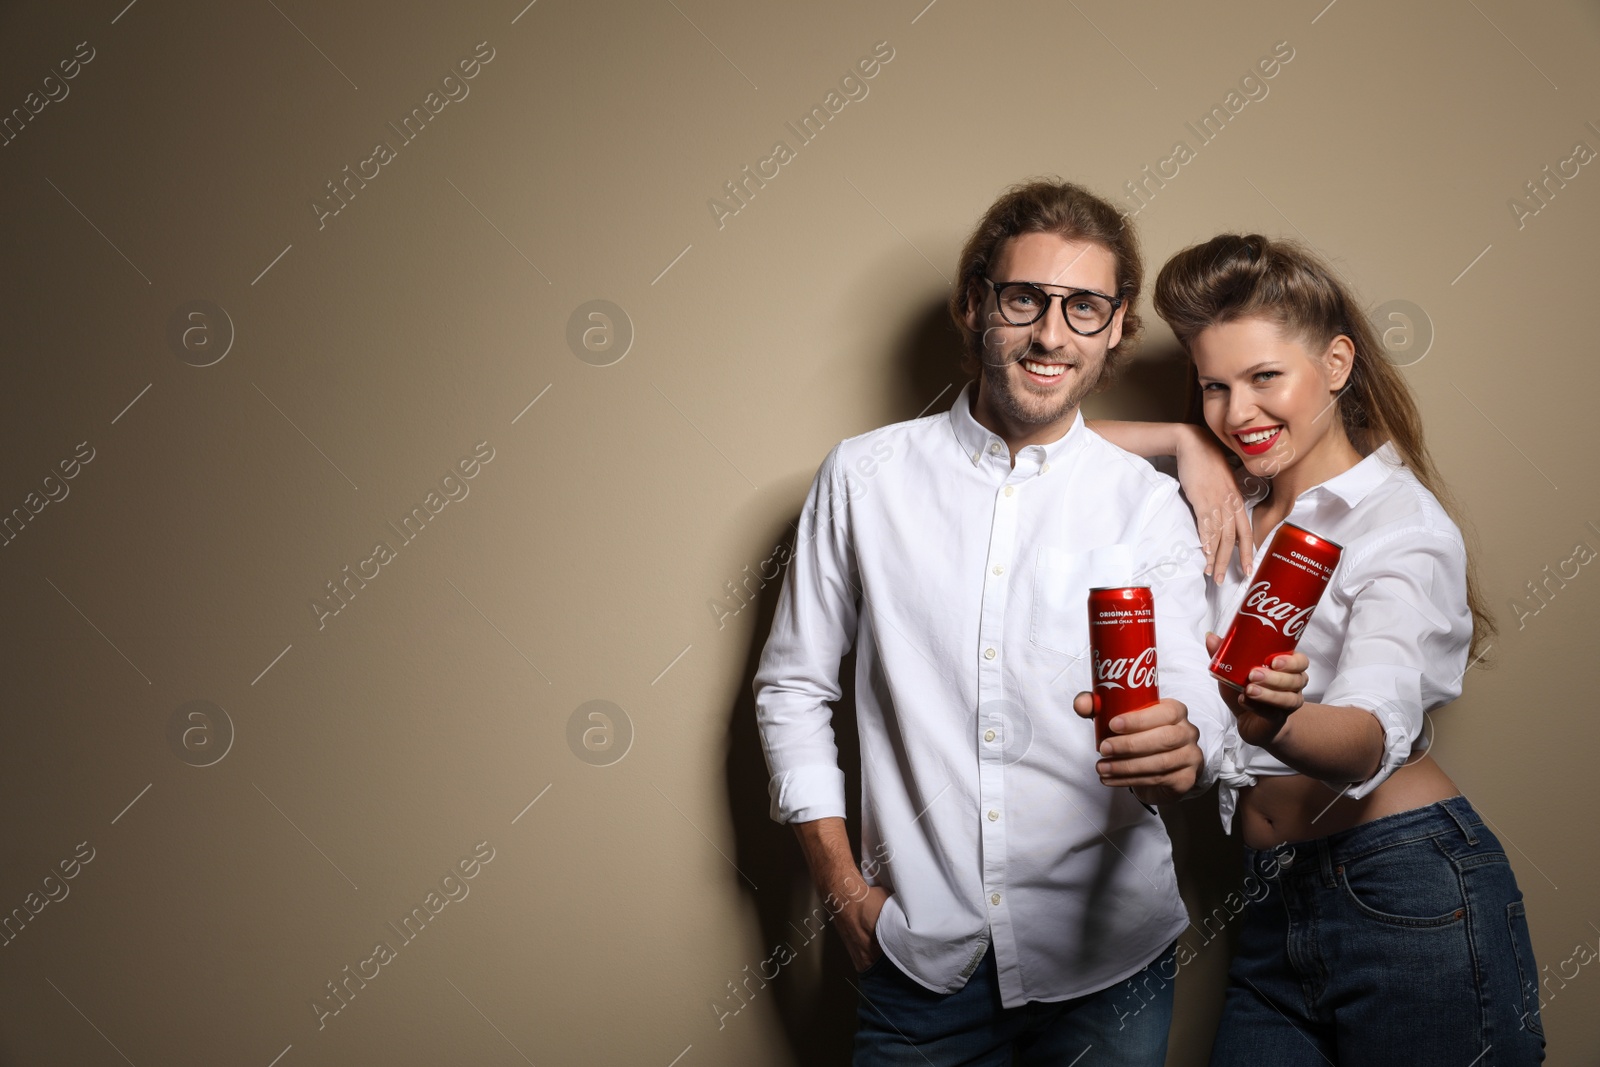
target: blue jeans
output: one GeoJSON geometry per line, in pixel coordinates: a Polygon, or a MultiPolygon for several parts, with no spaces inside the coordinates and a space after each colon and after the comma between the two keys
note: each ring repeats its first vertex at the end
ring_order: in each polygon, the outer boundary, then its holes
{"type": "Polygon", "coordinates": [[[1403,1064],[1407,1067],[1516,1067],[1543,1062],[1544,1048],[1537,973],[1521,893],[1502,847],[1463,795],[1378,819],[1329,836],[1263,850],[1245,849],[1248,870],[1273,882],[1272,892],[1246,906],[1211,1061],[1212,1067],[1403,1064]]]}
{"type": "Polygon", "coordinates": [[[1034,1001],[1009,1009],[1001,1004],[992,944],[963,988],[949,995],[932,992],[905,974],[884,954],[857,978],[860,992],[854,1066],[909,1065],[916,1067],[1021,1067],[1162,1067],[1172,1012],[1175,945],[1133,976],[1106,989],[1080,997],[1050,1002],[1034,1001]]]}

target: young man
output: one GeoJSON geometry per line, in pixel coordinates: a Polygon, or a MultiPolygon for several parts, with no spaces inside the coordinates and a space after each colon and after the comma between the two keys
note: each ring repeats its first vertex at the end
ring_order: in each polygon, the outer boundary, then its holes
{"type": "Polygon", "coordinates": [[[794,823],[818,890],[826,898],[860,978],[856,1063],[1161,1065],[1170,1021],[1174,938],[1188,925],[1162,820],[1141,802],[1165,803],[1202,792],[1216,779],[1227,718],[1202,645],[1206,606],[1196,528],[1174,481],[1087,429],[1077,408],[1137,335],[1142,266],[1133,232],[1110,205],[1073,184],[1039,181],[1014,186],[988,210],[964,248],[950,310],[966,341],[966,366],[976,373],[948,412],[884,427],[840,442],[824,459],[802,509],[799,537],[753,685],[775,821],[794,823]],[[1160,704],[1112,721],[1114,736],[1096,753],[1093,723],[1074,710],[1074,696],[1091,688],[1086,600],[1091,586],[1151,585],[1157,610],[1160,704]],[[844,829],[845,799],[828,703],[840,699],[839,660],[855,644],[864,866],[858,870],[844,829]]]}

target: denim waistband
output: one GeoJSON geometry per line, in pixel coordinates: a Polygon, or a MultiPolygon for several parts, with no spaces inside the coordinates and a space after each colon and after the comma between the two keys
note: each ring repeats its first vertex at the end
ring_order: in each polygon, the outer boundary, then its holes
{"type": "Polygon", "coordinates": [[[1458,835],[1469,845],[1475,845],[1487,832],[1482,819],[1464,795],[1457,795],[1431,804],[1386,816],[1319,838],[1292,842],[1266,849],[1243,848],[1247,867],[1255,871],[1272,870],[1278,876],[1290,874],[1297,868],[1306,870],[1327,869],[1334,864],[1405,842],[1448,834],[1458,835]]]}

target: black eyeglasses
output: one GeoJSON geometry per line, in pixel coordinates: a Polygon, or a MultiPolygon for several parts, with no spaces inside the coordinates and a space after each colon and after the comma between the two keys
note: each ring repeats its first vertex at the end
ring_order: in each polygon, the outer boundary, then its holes
{"type": "Polygon", "coordinates": [[[1029,326],[1045,316],[1054,297],[1061,297],[1064,320],[1072,331],[1083,336],[1092,336],[1101,332],[1109,325],[1115,312],[1123,303],[1123,299],[1089,290],[1075,290],[1062,294],[1052,294],[1029,282],[996,282],[986,277],[985,281],[993,286],[1001,315],[1008,324],[1015,326],[1029,326]]]}

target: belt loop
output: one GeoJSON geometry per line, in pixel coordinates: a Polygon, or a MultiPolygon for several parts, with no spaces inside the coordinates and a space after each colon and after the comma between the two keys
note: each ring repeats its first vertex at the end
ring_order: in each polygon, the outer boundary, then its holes
{"type": "Polygon", "coordinates": [[[1337,882],[1334,876],[1331,849],[1330,849],[1327,837],[1315,839],[1317,850],[1319,866],[1325,886],[1332,888],[1336,886],[1337,882]]]}
{"type": "Polygon", "coordinates": [[[1462,815],[1457,812],[1455,801],[1459,798],[1450,798],[1440,803],[1444,809],[1457,824],[1468,844],[1474,846],[1478,844],[1478,838],[1472,827],[1462,815]]]}

